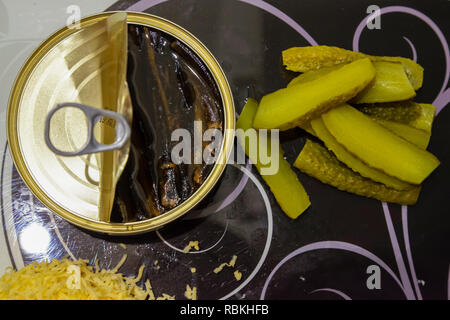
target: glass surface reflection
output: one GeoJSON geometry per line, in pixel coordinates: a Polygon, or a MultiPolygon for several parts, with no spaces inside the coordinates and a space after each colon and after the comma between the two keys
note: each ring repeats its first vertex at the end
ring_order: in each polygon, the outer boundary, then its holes
{"type": "Polygon", "coordinates": [[[46,253],[50,243],[50,235],[47,229],[39,223],[33,222],[24,228],[20,234],[19,238],[20,244],[24,251],[30,254],[44,254],[46,253]]]}

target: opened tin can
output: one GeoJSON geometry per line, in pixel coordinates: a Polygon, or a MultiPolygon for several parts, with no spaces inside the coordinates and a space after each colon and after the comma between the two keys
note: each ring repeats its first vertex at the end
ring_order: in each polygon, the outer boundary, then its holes
{"type": "MultiPolygon", "coordinates": [[[[57,103],[80,102],[94,106],[100,104],[101,95],[99,62],[102,58],[101,31],[91,27],[110,17],[116,12],[106,12],[82,19],[78,28],[64,27],[51,36],[38,47],[23,66],[13,87],[9,102],[7,120],[7,131],[10,150],[17,169],[26,184],[37,198],[52,211],[73,224],[89,230],[116,235],[129,235],[157,229],[180,217],[196,206],[211,190],[222,174],[232,148],[235,119],[233,99],[229,85],[222,69],[210,51],[194,36],[176,24],[161,18],[143,13],[126,12],[126,21],[129,33],[128,50],[133,49],[133,54],[128,56],[127,80],[135,83],[128,83],[132,105],[153,106],[151,117],[160,117],[153,122],[158,125],[134,140],[138,130],[147,130],[145,120],[148,115],[145,110],[133,114],[133,120],[130,157],[124,171],[128,180],[118,181],[122,186],[133,185],[134,178],[139,184],[119,195],[113,211],[123,212],[123,221],[101,221],[98,216],[99,200],[99,167],[95,161],[96,155],[64,157],[54,153],[47,147],[44,135],[47,114],[57,103]],[[161,154],[167,154],[167,144],[160,144],[161,128],[169,132],[180,126],[179,122],[190,117],[194,119],[201,118],[208,122],[208,127],[220,127],[223,133],[218,154],[215,155],[215,161],[205,175],[199,178],[197,170],[184,175],[190,177],[194,175],[193,182],[187,181],[174,199],[169,178],[183,171],[171,162],[159,159],[153,171],[149,169],[147,173],[138,167],[152,162],[145,157],[156,157],[150,146],[166,148],[161,154]],[[219,107],[220,122],[208,105],[209,101],[219,107]],[[154,172],[160,180],[153,181],[153,188],[144,186],[154,172]],[[170,97],[171,83],[177,83],[174,87],[176,98],[170,97]],[[133,206],[128,203],[138,196],[141,202],[133,206]],[[150,93],[157,90],[160,94],[157,99],[150,93]],[[155,214],[146,214],[145,205],[155,214]],[[194,70],[190,64],[199,66],[198,71],[194,70]],[[172,77],[168,71],[172,69],[176,71],[172,77]],[[172,105],[179,109],[162,108],[172,105]],[[183,53],[187,56],[182,59],[177,57],[183,53]],[[202,109],[208,114],[202,118],[202,109]],[[151,198],[148,194],[149,189],[153,194],[151,198]]],[[[77,149],[86,139],[86,126],[80,125],[79,116],[74,110],[55,118],[56,125],[53,137],[62,144],[77,149]]],[[[108,125],[107,120],[100,125],[108,125]]],[[[203,166],[192,167],[198,169],[203,166]]]]}

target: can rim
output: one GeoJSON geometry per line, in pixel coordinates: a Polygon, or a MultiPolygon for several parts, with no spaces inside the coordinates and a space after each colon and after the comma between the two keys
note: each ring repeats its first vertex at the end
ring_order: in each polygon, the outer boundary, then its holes
{"type": "MultiPolygon", "coordinates": [[[[30,173],[25,163],[18,139],[17,126],[18,107],[21,100],[23,91],[30,75],[36,65],[50,49],[75,31],[66,26],[60,29],[46,39],[36,48],[23,65],[16,78],[9,99],[7,113],[7,134],[9,149],[18,172],[29,189],[45,206],[66,220],[80,227],[93,231],[115,235],[130,235],[155,230],[184,215],[193,208],[210,192],[221,176],[225,168],[232,149],[234,135],[235,121],[234,101],[228,81],[219,63],[206,46],[192,34],[180,26],[166,19],[146,13],[127,11],[127,23],[143,25],[165,32],[182,41],[199,56],[206,65],[214,78],[221,94],[222,106],[224,113],[224,134],[220,152],[214,165],[205,182],[186,200],[176,207],[159,216],[137,222],[117,223],[110,223],[98,221],[77,215],[60,206],[41,189],[30,173]]],[[[80,26],[87,26],[97,21],[104,19],[110,15],[120,11],[108,11],[83,18],[80,22],[80,26]]]]}

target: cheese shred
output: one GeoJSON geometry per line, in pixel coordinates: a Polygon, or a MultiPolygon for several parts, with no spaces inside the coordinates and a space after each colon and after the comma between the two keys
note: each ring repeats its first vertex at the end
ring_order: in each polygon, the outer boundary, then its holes
{"type": "Polygon", "coordinates": [[[183,249],[183,252],[186,253],[190,252],[191,249],[195,249],[197,252],[200,248],[199,247],[199,241],[190,241],[188,245],[183,249]]]}
{"type": "MultiPolygon", "coordinates": [[[[110,270],[100,269],[96,260],[94,267],[88,265],[88,260],[81,259],[74,261],[65,258],[61,260],[54,259],[50,262],[34,262],[16,271],[9,267],[0,279],[0,300],[106,300],[154,300],[155,296],[149,280],[145,280],[145,290],[136,284],[142,279],[145,264],[141,266],[136,277],[127,277],[117,272],[128,256],[124,255],[117,266],[110,270]]],[[[169,299],[173,297],[164,293],[162,298],[169,299]]]]}
{"type": "Polygon", "coordinates": [[[234,267],[238,256],[234,255],[233,256],[229,263],[223,263],[214,269],[213,272],[217,274],[217,273],[221,272],[224,268],[225,267],[234,267]]]}
{"type": "Polygon", "coordinates": [[[188,284],[186,286],[185,297],[190,300],[197,300],[197,288],[195,286],[191,288],[188,284]]]}

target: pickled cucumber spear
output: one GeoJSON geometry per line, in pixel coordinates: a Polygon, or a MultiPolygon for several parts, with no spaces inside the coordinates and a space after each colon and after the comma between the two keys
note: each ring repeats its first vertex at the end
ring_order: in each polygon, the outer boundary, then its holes
{"type": "MultiPolygon", "coordinates": [[[[270,188],[281,208],[290,218],[295,219],[310,206],[310,200],[304,188],[298,178],[296,174],[291,168],[290,164],[284,159],[281,147],[277,150],[271,150],[270,139],[267,143],[267,148],[272,152],[278,152],[279,169],[274,175],[261,175],[264,180],[270,188]]],[[[258,107],[257,103],[254,99],[249,98],[240,115],[236,125],[237,129],[247,130],[252,129],[252,124],[258,107]]],[[[236,134],[241,145],[247,155],[253,163],[258,171],[261,173],[263,168],[268,165],[263,164],[260,160],[258,150],[255,155],[250,153],[249,143],[253,143],[257,150],[260,146],[259,139],[255,141],[247,141],[244,135],[238,130],[236,134]]]]}
{"type": "Polygon", "coordinates": [[[286,130],[297,126],[301,126],[307,123],[312,119],[329,110],[349,100],[355,96],[369,84],[375,76],[375,69],[369,59],[361,59],[343,66],[340,68],[318,78],[314,80],[279,90],[263,97],[258,108],[253,125],[255,128],[260,129],[264,128],[268,129],[277,128],[281,130],[286,130]]]}
{"type": "Polygon", "coordinates": [[[431,136],[431,131],[436,109],[433,105],[429,104],[417,103],[410,100],[401,101],[386,103],[377,103],[357,105],[358,109],[369,116],[380,124],[392,131],[403,138],[415,144],[421,148],[426,149],[429,143],[431,136]]]}
{"type": "Polygon", "coordinates": [[[375,103],[397,101],[405,100],[413,98],[416,94],[416,93],[409,80],[401,63],[381,61],[373,61],[376,71],[376,75],[374,81],[371,83],[350,102],[356,103],[375,103]]]}
{"type": "Polygon", "coordinates": [[[319,143],[307,139],[306,143],[293,165],[303,172],[325,183],[335,187],[340,190],[383,201],[407,205],[416,204],[421,188],[420,186],[416,186],[412,189],[404,191],[400,191],[388,188],[383,184],[364,177],[353,171],[341,162],[329,151],[319,143]]]}
{"type": "Polygon", "coordinates": [[[376,118],[371,118],[373,119],[384,127],[388,129],[394,133],[417,146],[422,149],[426,149],[429,143],[431,137],[431,133],[413,127],[408,125],[392,121],[378,119],[376,118]]]}
{"type": "Polygon", "coordinates": [[[312,127],[318,138],[322,140],[328,149],[333,152],[336,157],[350,168],[365,177],[384,184],[388,187],[398,190],[406,190],[414,188],[414,186],[386,174],[381,171],[371,167],[362,162],[362,161],[349,152],[341,145],[335,139],[326,128],[321,118],[320,117],[311,121],[312,127]]]}
{"type": "Polygon", "coordinates": [[[377,119],[392,121],[405,124],[412,127],[422,130],[428,133],[431,133],[431,129],[436,111],[436,109],[433,105],[429,104],[417,103],[409,100],[407,101],[403,101],[387,103],[371,104],[366,104],[358,106],[359,110],[377,119]]]}
{"type": "Polygon", "coordinates": [[[422,86],[423,80],[423,69],[420,65],[409,59],[403,57],[373,56],[336,47],[328,46],[309,46],[307,47],[293,47],[283,51],[282,54],[283,64],[285,65],[287,70],[298,72],[305,72],[318,69],[325,67],[329,67],[344,63],[348,63],[360,59],[368,58],[372,61],[376,61],[397,62],[401,63],[414,90],[418,90],[422,86]]]}
{"type": "Polygon", "coordinates": [[[341,106],[333,109],[322,115],[322,119],[329,132],[333,135],[335,139],[349,151],[368,165],[406,182],[414,184],[420,184],[441,163],[435,156],[400,137],[382,126],[363,113],[352,107],[347,104],[341,106]]]}
{"type": "MultiPolygon", "coordinates": [[[[414,97],[416,93],[409,80],[401,63],[396,62],[374,61],[373,63],[376,73],[375,79],[355,97],[350,101],[354,103],[376,103],[398,101],[410,99],[414,97]]],[[[288,83],[287,87],[288,87],[314,80],[340,68],[346,64],[342,64],[334,66],[326,67],[315,70],[308,71],[298,76],[288,83]]]]}

